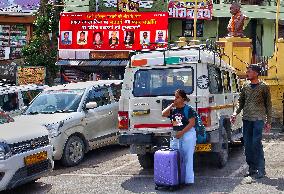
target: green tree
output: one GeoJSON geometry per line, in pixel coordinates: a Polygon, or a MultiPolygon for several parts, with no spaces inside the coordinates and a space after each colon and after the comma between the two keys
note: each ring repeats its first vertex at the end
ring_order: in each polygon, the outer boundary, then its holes
{"type": "Polygon", "coordinates": [[[48,0],[40,0],[40,7],[36,15],[36,19],[34,23],[34,30],[31,39],[30,43],[25,46],[22,50],[22,54],[24,58],[25,65],[36,66],[46,66],[46,84],[51,85],[54,83],[54,79],[58,71],[58,67],[55,64],[57,60],[57,50],[58,38],[57,40],[59,29],[59,19],[60,13],[63,9],[63,6],[57,6],[63,4],[62,0],[54,0],[53,3],[48,0]]]}

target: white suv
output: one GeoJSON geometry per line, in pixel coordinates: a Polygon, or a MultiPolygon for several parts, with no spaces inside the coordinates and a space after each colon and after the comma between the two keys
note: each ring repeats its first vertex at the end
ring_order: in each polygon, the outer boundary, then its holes
{"type": "Polygon", "coordinates": [[[73,166],[82,161],[85,153],[89,150],[111,144],[117,143],[118,135],[117,120],[118,108],[118,102],[122,85],[122,81],[118,80],[102,80],[98,81],[93,81],[74,83],[56,86],[45,89],[41,94],[37,96],[27,109],[24,114],[16,118],[14,123],[18,123],[20,128],[22,123],[31,122],[31,127],[34,131],[41,126],[45,126],[48,130],[51,138],[51,142],[54,147],[54,159],[62,161],[63,165],[68,166],[73,166]]]}
{"type": "Polygon", "coordinates": [[[0,191],[13,188],[17,186],[37,179],[41,177],[47,173],[52,170],[54,163],[52,159],[52,147],[49,140],[48,136],[48,132],[43,126],[39,126],[35,129],[31,127],[31,122],[27,122],[21,123],[21,126],[17,125],[10,116],[4,113],[0,113],[0,129],[1,133],[0,140],[0,191]]]}

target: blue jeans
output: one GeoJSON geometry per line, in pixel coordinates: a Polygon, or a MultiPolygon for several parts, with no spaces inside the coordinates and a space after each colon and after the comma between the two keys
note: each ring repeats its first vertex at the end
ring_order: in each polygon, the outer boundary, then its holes
{"type": "Polygon", "coordinates": [[[171,141],[170,146],[172,149],[176,149],[179,150],[180,154],[182,154],[184,159],[183,167],[181,168],[185,169],[185,182],[186,184],[190,183],[194,183],[194,179],[193,162],[193,158],[196,142],[196,133],[195,128],[192,128],[187,132],[179,139],[173,138],[171,141]]]}
{"type": "Polygon", "coordinates": [[[262,120],[253,121],[243,120],[243,135],[245,150],[246,161],[249,166],[249,170],[250,172],[257,171],[264,173],[265,169],[265,164],[263,146],[261,141],[262,139],[262,133],[264,126],[264,121],[262,120]]]}

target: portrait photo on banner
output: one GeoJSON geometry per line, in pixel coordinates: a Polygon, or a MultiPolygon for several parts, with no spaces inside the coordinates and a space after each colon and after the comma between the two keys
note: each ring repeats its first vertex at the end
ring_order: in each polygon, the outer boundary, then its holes
{"type": "Polygon", "coordinates": [[[119,35],[119,31],[109,31],[109,45],[115,45],[119,44],[119,37],[118,39],[119,35]]]}
{"type": "Polygon", "coordinates": [[[150,43],[150,31],[140,31],[140,44],[143,45],[149,45],[150,43]]]}
{"type": "Polygon", "coordinates": [[[134,31],[125,31],[124,34],[124,43],[126,46],[130,46],[134,44],[134,31]]]}
{"type": "Polygon", "coordinates": [[[95,31],[93,34],[93,44],[95,45],[99,45],[103,44],[103,32],[101,31],[95,31]]]}
{"type": "Polygon", "coordinates": [[[166,42],[166,30],[156,30],[155,42],[158,43],[162,43],[166,42]]]}
{"type": "Polygon", "coordinates": [[[80,45],[86,45],[87,44],[88,32],[89,31],[78,31],[77,34],[77,44],[80,45]]]}
{"type": "Polygon", "coordinates": [[[71,45],[72,43],[72,31],[62,31],[61,34],[61,43],[64,45],[71,45]]]}

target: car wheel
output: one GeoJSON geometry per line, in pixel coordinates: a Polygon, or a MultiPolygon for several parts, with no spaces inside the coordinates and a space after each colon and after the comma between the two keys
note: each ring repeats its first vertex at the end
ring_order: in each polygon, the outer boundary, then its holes
{"type": "Polygon", "coordinates": [[[154,154],[152,153],[145,153],[147,154],[138,155],[138,159],[140,164],[142,168],[146,169],[150,169],[153,168],[154,164],[153,165],[154,161],[154,154]]]}
{"type": "Polygon", "coordinates": [[[83,141],[80,137],[76,136],[72,136],[70,137],[69,137],[65,145],[62,158],[61,160],[63,165],[66,166],[74,166],[78,164],[83,160],[85,152],[85,145],[83,141]]]}
{"type": "Polygon", "coordinates": [[[222,131],[221,138],[221,147],[220,151],[216,153],[216,158],[217,166],[220,168],[222,168],[227,164],[229,152],[228,139],[226,130],[223,129],[222,131]]]}

